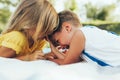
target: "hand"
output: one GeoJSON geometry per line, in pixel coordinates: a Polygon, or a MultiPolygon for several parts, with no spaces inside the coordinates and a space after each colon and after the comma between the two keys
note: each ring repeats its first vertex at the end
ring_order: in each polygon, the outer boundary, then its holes
{"type": "Polygon", "coordinates": [[[44,54],[42,51],[35,51],[35,52],[29,55],[29,57],[30,61],[34,60],[45,59],[44,54]]]}
{"type": "Polygon", "coordinates": [[[45,39],[49,42],[51,50],[51,52],[54,52],[52,53],[56,52],[56,48],[49,39],[47,35],[45,39]]]}
{"type": "Polygon", "coordinates": [[[54,52],[58,51],[58,47],[54,47],[54,46],[51,42],[50,44],[51,52],[56,53],[54,52]]]}
{"type": "Polygon", "coordinates": [[[50,40],[49,41],[48,37],[46,37],[46,40],[50,43],[51,53],[55,53],[53,54],[59,59],[64,59],[65,55],[60,52],[59,49],[63,48],[61,47],[63,46],[54,46],[50,40]]]}
{"type": "Polygon", "coordinates": [[[44,57],[48,60],[56,59],[57,58],[54,53],[51,52],[44,55],[44,57]]]}

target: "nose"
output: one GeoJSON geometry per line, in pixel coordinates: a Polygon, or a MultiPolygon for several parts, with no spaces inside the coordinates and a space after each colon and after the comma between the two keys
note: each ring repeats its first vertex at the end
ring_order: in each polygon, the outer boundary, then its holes
{"type": "Polygon", "coordinates": [[[60,43],[60,46],[65,47],[66,45],[64,43],[60,43]]]}
{"type": "Polygon", "coordinates": [[[66,45],[63,41],[59,40],[58,42],[60,46],[66,46],[66,45]]]}

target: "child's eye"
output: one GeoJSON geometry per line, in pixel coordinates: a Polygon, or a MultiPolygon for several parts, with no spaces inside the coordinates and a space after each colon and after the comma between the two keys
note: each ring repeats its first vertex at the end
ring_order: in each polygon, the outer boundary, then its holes
{"type": "Polygon", "coordinates": [[[54,40],[52,42],[54,46],[59,46],[58,42],[54,40]]]}
{"type": "Polygon", "coordinates": [[[60,44],[58,40],[55,42],[58,44],[60,44]]]}
{"type": "Polygon", "coordinates": [[[57,41],[56,39],[56,43],[59,43],[58,39],[57,41]]]}

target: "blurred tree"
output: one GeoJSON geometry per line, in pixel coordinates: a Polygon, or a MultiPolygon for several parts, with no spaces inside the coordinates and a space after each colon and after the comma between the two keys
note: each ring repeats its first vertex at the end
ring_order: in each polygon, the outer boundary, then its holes
{"type": "MultiPolygon", "coordinates": [[[[0,3],[2,3],[4,7],[5,6],[10,6],[8,5],[16,6],[17,2],[15,3],[14,3],[10,0],[0,0],[0,3]]],[[[19,1],[20,0],[18,0],[18,1],[19,1]]]]}
{"type": "Polygon", "coordinates": [[[115,4],[108,5],[102,6],[104,7],[99,8],[96,6],[94,6],[90,3],[89,3],[85,5],[87,13],[87,17],[93,20],[107,20],[107,18],[112,10],[114,10],[116,6],[115,5],[115,4]]]}
{"type": "Polygon", "coordinates": [[[65,5],[65,9],[73,11],[77,10],[78,8],[76,1],[77,0],[68,0],[63,4],[65,5]]]}
{"type": "Polygon", "coordinates": [[[1,4],[0,9],[0,32],[2,28],[3,29],[8,20],[8,19],[12,12],[10,11],[10,7],[15,7],[19,1],[19,0],[15,2],[14,2],[10,0],[0,0],[0,6],[1,4]]]}
{"type": "Polygon", "coordinates": [[[120,2],[120,0],[117,0],[117,2],[120,2]]]}
{"type": "Polygon", "coordinates": [[[90,3],[88,3],[85,5],[87,13],[87,17],[94,20],[95,18],[96,20],[97,9],[98,8],[94,6],[90,3]]]}
{"type": "Polygon", "coordinates": [[[107,19],[111,13],[115,8],[116,7],[115,4],[111,4],[111,5],[104,6],[101,10],[97,15],[97,19],[103,20],[107,20],[107,19]]]}
{"type": "Polygon", "coordinates": [[[0,22],[4,24],[6,23],[11,13],[9,9],[7,8],[4,8],[0,9],[0,22]]]}

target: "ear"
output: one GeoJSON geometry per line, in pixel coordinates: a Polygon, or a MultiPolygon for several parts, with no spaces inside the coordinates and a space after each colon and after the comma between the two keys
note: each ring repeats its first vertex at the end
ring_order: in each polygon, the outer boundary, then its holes
{"type": "Polygon", "coordinates": [[[64,22],[62,26],[63,26],[66,31],[69,32],[72,30],[72,27],[70,23],[66,22],[64,22]]]}

